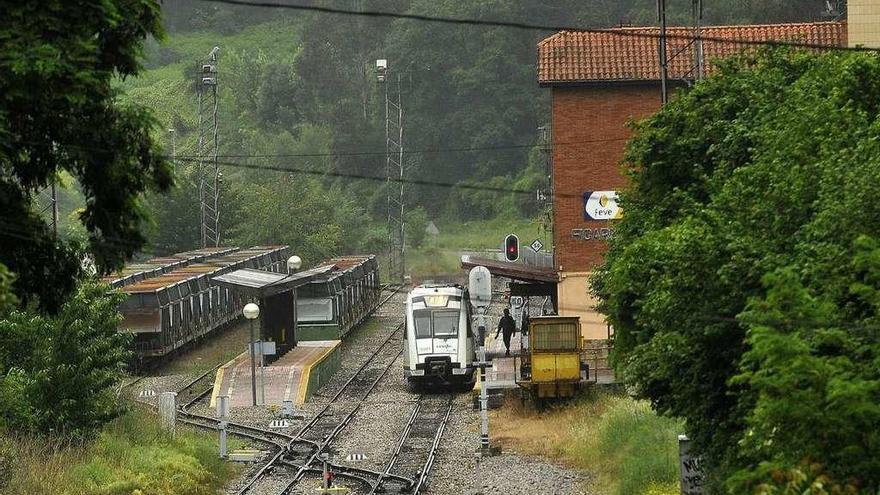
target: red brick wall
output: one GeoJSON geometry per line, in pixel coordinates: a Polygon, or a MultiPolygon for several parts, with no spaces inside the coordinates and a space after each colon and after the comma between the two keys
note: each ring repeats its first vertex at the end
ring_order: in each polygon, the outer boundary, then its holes
{"type": "Polygon", "coordinates": [[[572,229],[608,228],[608,221],[584,220],[583,193],[588,191],[621,189],[625,182],[620,166],[626,141],[631,135],[626,122],[653,114],[660,108],[659,86],[655,85],[619,85],[606,87],[553,87],[552,92],[552,146],[554,181],[554,240],[557,269],[566,272],[587,272],[600,262],[607,245],[604,241],[594,240],[586,241],[572,237],[572,229]]]}

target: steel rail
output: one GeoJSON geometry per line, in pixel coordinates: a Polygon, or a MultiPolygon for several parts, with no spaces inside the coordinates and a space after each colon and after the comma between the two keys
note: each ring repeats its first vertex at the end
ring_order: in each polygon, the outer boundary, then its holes
{"type": "MultiPolygon", "coordinates": [[[[280,493],[284,494],[288,493],[292,487],[298,483],[308,468],[317,460],[319,455],[328,447],[329,447],[338,435],[351,421],[356,413],[360,410],[366,399],[384,377],[404,350],[400,349],[388,363],[379,375],[362,394],[355,406],[334,428],[317,447],[291,481],[280,493]]],[[[298,441],[303,440],[302,435],[314,426],[336,402],[339,398],[349,387],[354,380],[368,367],[391,340],[405,325],[402,321],[388,336],[372,354],[370,358],[356,371],[317,414],[300,431],[290,445],[298,441]]],[[[314,446],[315,441],[309,441],[314,446]]]]}
{"type": "MultiPolygon", "coordinates": [[[[392,476],[391,470],[400,456],[402,449],[405,444],[410,432],[421,409],[421,395],[419,401],[414,408],[400,436],[390,460],[385,469],[379,477],[376,484],[369,493],[369,495],[374,495],[381,489],[384,478],[392,476]]],[[[415,480],[409,480],[408,486],[412,486],[415,480]]]]}
{"type": "MultiPolygon", "coordinates": [[[[328,466],[336,476],[354,479],[361,482],[371,489],[374,487],[376,482],[369,478],[377,478],[383,473],[363,468],[357,468],[328,462],[328,466]]],[[[300,470],[304,469],[308,473],[313,472],[322,474],[323,470],[316,467],[309,467],[297,464],[283,459],[280,463],[300,470]]],[[[404,478],[400,480],[408,483],[409,479],[404,478]]]]}
{"type": "MultiPolygon", "coordinates": [[[[228,432],[232,435],[267,444],[277,446],[279,449],[236,494],[241,495],[250,490],[269,468],[276,464],[283,464],[301,469],[305,467],[305,472],[320,472],[316,467],[300,466],[285,460],[282,456],[289,452],[294,443],[307,443],[317,450],[310,458],[310,464],[321,451],[329,445],[326,441],[321,443],[301,437],[308,427],[313,426],[354,380],[375,358],[379,352],[387,345],[404,324],[400,323],[386,338],[373,354],[343,386],[314,418],[294,436],[233,422],[227,422],[228,432]],[[279,443],[260,436],[269,437],[282,437],[286,443],[279,443]]],[[[177,420],[184,424],[201,428],[215,430],[219,430],[219,420],[187,411],[191,406],[212,392],[213,386],[208,388],[178,408],[179,416],[177,420]]],[[[334,470],[346,477],[357,480],[372,487],[373,483],[363,475],[377,477],[383,473],[364,469],[331,464],[334,470]]],[[[403,288],[403,284],[392,285],[388,283],[379,290],[384,291],[393,287],[392,293],[380,300],[366,316],[370,316],[393,297],[403,288]]],[[[217,370],[223,364],[218,364],[177,390],[178,394],[188,390],[217,370]]],[[[383,372],[370,388],[370,393],[388,371],[402,351],[402,349],[390,362],[383,372]]],[[[356,407],[355,411],[348,415],[345,422],[346,426],[355,413],[362,406],[363,398],[356,407]]],[[[121,387],[123,389],[133,386],[145,377],[141,377],[121,387]]],[[[413,483],[410,479],[392,475],[392,477],[403,482],[413,483]]],[[[333,430],[334,437],[343,429],[344,425],[333,430]]],[[[145,401],[137,401],[156,408],[157,406],[145,401]]],[[[298,473],[296,480],[302,476],[298,473]]],[[[293,486],[294,482],[287,487],[293,486]]]]}
{"type": "Polygon", "coordinates": [[[371,355],[339,389],[329,400],[327,404],[305,425],[304,425],[296,435],[296,439],[300,439],[304,433],[314,425],[339,398],[356,378],[371,364],[378,354],[391,340],[394,336],[403,326],[405,322],[402,322],[394,329],[372,353],[371,355]]]}
{"type": "MultiPolygon", "coordinates": [[[[426,395],[420,395],[416,406],[410,416],[406,425],[399,438],[394,451],[383,473],[379,478],[375,487],[370,491],[370,495],[378,493],[384,488],[382,485],[384,478],[392,478],[399,479],[403,476],[392,474],[392,470],[400,458],[405,445],[423,407],[423,401],[426,395]]],[[[439,443],[452,410],[454,397],[450,394],[446,411],[443,418],[438,425],[434,441],[430,449],[425,463],[418,472],[419,478],[410,482],[406,487],[414,489],[413,493],[418,493],[423,486],[432,467],[439,443]]]]}
{"type": "MultiPolygon", "coordinates": [[[[356,377],[367,367],[377,354],[391,339],[395,335],[402,325],[395,328],[376,350],[371,358],[366,361],[358,370],[340,389],[320,412],[306,425],[300,429],[296,436],[284,435],[288,440],[287,444],[274,456],[241,488],[237,491],[237,495],[242,495],[248,492],[266,472],[272,466],[276,463],[283,463],[291,465],[296,465],[283,459],[283,455],[288,453],[296,442],[308,444],[317,452],[310,457],[309,461],[312,462],[318,453],[322,452],[322,444],[302,437],[302,434],[315,424],[318,420],[341,395],[356,377]]],[[[368,316],[372,315],[375,311],[386,303],[399,292],[403,285],[393,286],[392,292],[382,300],[369,312],[368,316]]],[[[292,483],[288,485],[282,493],[286,492],[288,488],[293,486],[303,474],[299,470],[292,483]]],[[[246,426],[232,423],[227,424],[231,426],[241,427],[246,426]]],[[[386,285],[382,290],[386,290],[390,285],[386,285]]],[[[390,362],[395,362],[396,358],[390,362]]]]}
{"type": "Polygon", "coordinates": [[[423,467],[419,478],[412,492],[413,495],[418,495],[425,486],[432,467],[436,458],[437,450],[439,446],[454,405],[452,398],[450,397],[449,403],[445,415],[438,428],[427,459],[423,467]]]}
{"type": "MultiPolygon", "coordinates": [[[[287,441],[290,437],[289,435],[262,429],[234,423],[227,423],[227,430],[229,434],[250,440],[278,447],[268,462],[264,463],[251,479],[235,493],[239,495],[243,494],[250,490],[263,475],[273,466],[281,460],[286,450],[287,441]],[[247,431],[252,431],[257,432],[267,437],[274,436],[284,438],[285,442],[277,442],[247,431]]],[[[183,412],[188,418],[178,418],[179,422],[193,426],[216,431],[219,430],[218,421],[214,418],[183,412]],[[197,418],[204,422],[194,421],[189,418],[197,418]]]]}

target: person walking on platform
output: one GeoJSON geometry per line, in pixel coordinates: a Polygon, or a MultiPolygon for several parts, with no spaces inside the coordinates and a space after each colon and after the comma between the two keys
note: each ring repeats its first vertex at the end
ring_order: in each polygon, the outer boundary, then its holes
{"type": "Polygon", "coordinates": [[[509,309],[504,309],[504,316],[499,320],[498,327],[496,332],[495,339],[498,338],[499,333],[503,333],[503,340],[506,350],[505,356],[510,356],[510,349],[511,337],[516,331],[516,326],[515,321],[511,315],[509,309]]]}

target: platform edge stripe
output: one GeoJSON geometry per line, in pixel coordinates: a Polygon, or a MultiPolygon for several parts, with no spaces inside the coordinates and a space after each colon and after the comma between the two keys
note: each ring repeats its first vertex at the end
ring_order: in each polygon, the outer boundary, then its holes
{"type": "Polygon", "coordinates": [[[226,366],[225,365],[218,368],[215,378],[209,406],[212,409],[216,407],[216,401],[221,389],[226,366]]]}
{"type": "Polygon", "coordinates": [[[300,379],[299,388],[297,395],[297,404],[301,405],[305,403],[308,395],[308,386],[312,368],[320,364],[341,344],[341,340],[335,340],[333,345],[325,349],[322,354],[321,354],[309,364],[304,366],[300,379]]]}
{"type": "Polygon", "coordinates": [[[209,407],[214,408],[216,407],[216,399],[222,389],[223,378],[225,377],[225,370],[231,366],[234,366],[241,357],[248,353],[246,352],[235,356],[219,368],[215,377],[214,387],[212,391],[209,407]]]}

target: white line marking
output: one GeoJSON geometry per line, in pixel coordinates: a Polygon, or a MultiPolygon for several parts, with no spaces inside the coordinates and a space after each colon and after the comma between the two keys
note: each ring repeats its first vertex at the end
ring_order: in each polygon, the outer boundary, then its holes
{"type": "Polygon", "coordinates": [[[283,400],[285,401],[290,400],[290,396],[292,385],[293,378],[295,373],[295,367],[291,366],[288,374],[286,387],[283,400]]]}

